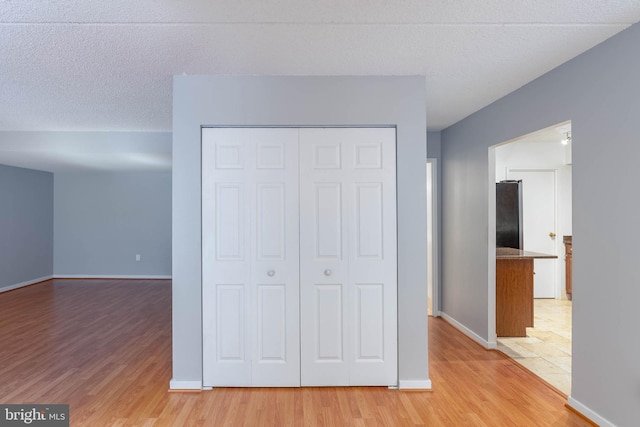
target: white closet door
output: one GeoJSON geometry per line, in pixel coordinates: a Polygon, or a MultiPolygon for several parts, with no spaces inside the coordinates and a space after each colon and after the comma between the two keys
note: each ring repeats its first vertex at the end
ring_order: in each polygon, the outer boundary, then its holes
{"type": "Polygon", "coordinates": [[[397,385],[397,301],[395,129],[300,129],[300,189],[301,333],[301,385],[397,385]]]}
{"type": "Polygon", "coordinates": [[[202,134],[203,315],[203,385],[209,386],[299,386],[300,347],[299,340],[298,161],[298,129],[242,129],[204,128],[202,134]]]}

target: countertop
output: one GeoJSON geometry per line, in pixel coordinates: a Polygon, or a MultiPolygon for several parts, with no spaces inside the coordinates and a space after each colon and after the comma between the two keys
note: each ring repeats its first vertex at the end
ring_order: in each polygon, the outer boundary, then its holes
{"type": "Polygon", "coordinates": [[[496,250],[496,259],[554,259],[558,258],[556,255],[546,254],[518,249],[502,247],[498,247],[496,250]]]}

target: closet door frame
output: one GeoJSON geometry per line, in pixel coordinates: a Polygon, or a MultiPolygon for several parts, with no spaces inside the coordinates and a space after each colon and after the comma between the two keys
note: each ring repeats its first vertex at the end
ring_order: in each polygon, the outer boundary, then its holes
{"type": "MultiPolygon", "coordinates": [[[[349,130],[366,129],[372,131],[383,129],[393,132],[392,156],[387,150],[389,142],[381,149],[379,161],[393,162],[393,191],[389,192],[365,182],[347,189],[354,199],[345,198],[346,192],[341,193],[341,203],[343,207],[350,206],[351,213],[356,210],[357,198],[361,196],[361,201],[376,195],[378,190],[385,192],[393,202],[392,206],[385,201],[383,215],[387,217],[392,210],[393,227],[385,226],[384,238],[393,242],[384,249],[385,257],[393,257],[393,270],[385,272],[384,283],[394,282],[392,293],[382,287],[379,279],[371,280],[365,277],[355,277],[348,265],[344,273],[344,283],[356,283],[353,287],[347,289],[341,310],[346,322],[342,335],[342,344],[344,363],[341,375],[326,375],[327,383],[312,381],[301,385],[385,385],[394,386],[398,385],[397,298],[397,216],[395,156],[396,150],[395,128],[383,127],[286,127],[203,127],[202,152],[203,272],[203,386],[299,386],[304,375],[301,371],[301,337],[302,333],[301,292],[302,263],[298,256],[296,304],[295,327],[289,325],[292,315],[288,314],[286,338],[288,347],[297,342],[297,380],[288,379],[278,382],[283,376],[275,368],[279,360],[260,360],[260,341],[255,333],[261,328],[257,318],[260,307],[257,297],[259,285],[269,301],[282,301],[278,290],[282,283],[267,280],[277,275],[270,266],[256,265],[256,255],[255,244],[250,237],[257,235],[257,191],[251,190],[247,200],[238,209],[242,214],[241,226],[245,248],[251,247],[248,259],[239,260],[245,275],[239,280],[248,286],[239,286],[238,280],[230,279],[213,287],[205,283],[205,276],[210,276],[216,267],[205,261],[209,256],[216,253],[215,242],[207,241],[205,234],[209,225],[205,217],[216,210],[206,196],[206,180],[211,179],[212,170],[204,165],[207,159],[204,136],[208,129],[217,129],[239,134],[270,130],[311,131],[320,129],[349,130]],[[233,311],[233,307],[240,309],[246,314],[237,318],[235,325],[244,331],[232,341],[238,352],[219,366],[211,367],[210,355],[220,356],[220,344],[225,342],[216,323],[216,316],[223,310],[233,311]],[[362,304],[363,299],[385,307],[384,318],[392,321],[382,324],[375,318],[364,319],[378,331],[384,334],[385,347],[379,352],[371,346],[363,353],[363,318],[356,315],[359,311],[358,304],[362,304]],[[379,371],[379,363],[384,358],[384,373],[372,380],[368,377],[372,372],[379,371]],[[247,319],[246,313],[253,313],[247,326],[240,318],[247,319]],[[231,305],[221,302],[220,295],[226,296],[231,305]],[[251,221],[250,215],[256,215],[255,221],[251,221]],[[214,305],[207,307],[209,301],[214,301],[214,305]]],[[[344,255],[349,258],[347,265],[358,258],[357,248],[354,244],[354,231],[358,226],[358,220],[355,216],[346,220],[344,238],[352,240],[351,244],[343,242],[344,255]]],[[[226,190],[241,189],[255,185],[255,172],[249,174],[240,170],[227,182],[217,183],[226,190]]],[[[295,199],[297,205],[303,197],[299,185],[306,171],[301,168],[295,179],[295,199]]],[[[296,366],[295,355],[287,351],[286,362],[296,366]]],[[[256,162],[256,155],[243,158],[251,163],[256,162]]],[[[244,141],[238,148],[238,153],[246,149],[244,141]]],[[[295,145],[300,148],[303,143],[299,137],[295,145]]],[[[287,290],[287,305],[293,295],[287,290]]],[[[374,165],[365,166],[361,169],[375,169],[374,165]]],[[[339,267],[336,271],[328,267],[332,274],[338,274],[339,267]]],[[[292,201],[293,197],[287,197],[287,204],[292,201]]],[[[365,157],[373,152],[362,152],[365,157]]]]}

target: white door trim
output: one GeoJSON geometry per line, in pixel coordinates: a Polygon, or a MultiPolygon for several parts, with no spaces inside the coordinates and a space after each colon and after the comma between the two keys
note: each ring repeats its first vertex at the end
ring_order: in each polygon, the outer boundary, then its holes
{"type": "Polygon", "coordinates": [[[431,248],[426,247],[433,252],[426,254],[431,257],[432,265],[432,270],[426,273],[431,276],[432,288],[432,316],[437,317],[441,317],[440,296],[439,265],[439,254],[440,250],[439,235],[439,198],[438,161],[436,158],[427,158],[427,164],[431,164],[431,176],[427,176],[427,186],[429,186],[429,179],[431,184],[431,195],[432,229],[431,248]]]}
{"type": "Polygon", "coordinates": [[[487,348],[497,348],[496,317],[496,189],[496,168],[495,164],[496,160],[496,146],[491,146],[488,150],[488,195],[487,193],[488,201],[488,260],[488,281],[487,285],[488,293],[488,311],[488,326],[487,339],[488,343],[487,348]]]}

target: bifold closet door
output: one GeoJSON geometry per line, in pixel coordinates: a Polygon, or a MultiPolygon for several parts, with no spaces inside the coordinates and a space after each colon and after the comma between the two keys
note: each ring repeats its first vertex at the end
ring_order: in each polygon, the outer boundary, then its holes
{"type": "Polygon", "coordinates": [[[298,129],[203,128],[202,133],[202,212],[203,336],[203,385],[208,386],[300,386],[299,300],[298,129]]]}
{"type": "Polygon", "coordinates": [[[396,183],[395,128],[313,129],[300,129],[300,272],[301,384],[306,386],[369,385],[397,385],[397,300],[396,183]]]}

